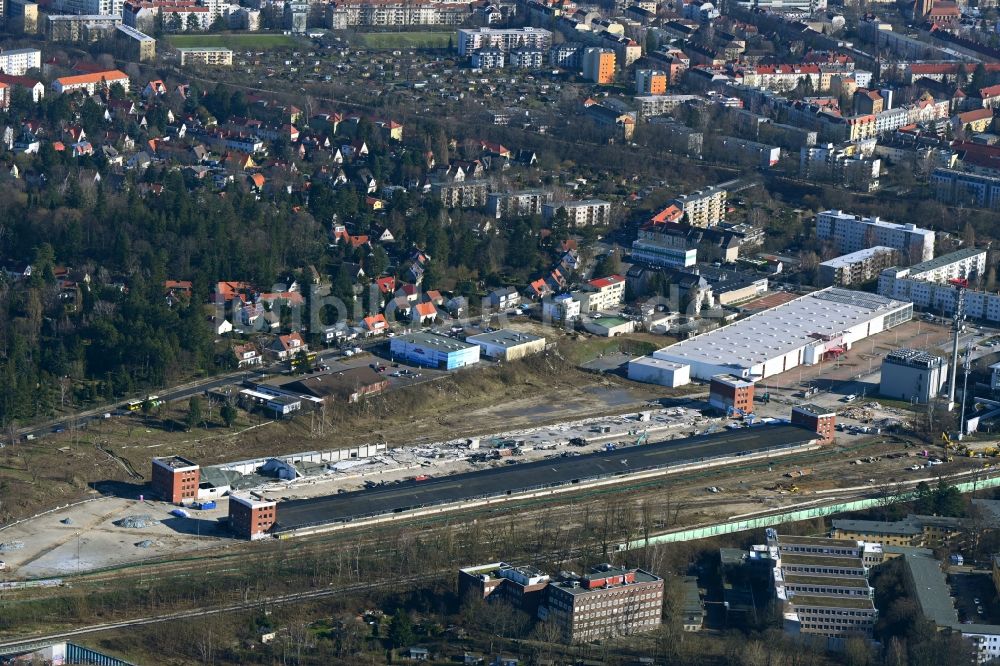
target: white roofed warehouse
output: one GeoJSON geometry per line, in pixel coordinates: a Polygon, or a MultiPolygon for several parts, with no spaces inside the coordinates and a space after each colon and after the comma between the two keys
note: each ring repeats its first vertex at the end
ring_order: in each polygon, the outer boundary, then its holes
{"type": "MultiPolygon", "coordinates": [[[[854,343],[908,321],[912,318],[912,304],[868,293],[835,288],[828,288],[796,299],[717,329],[658,350],[651,355],[652,359],[690,366],[690,378],[706,381],[719,374],[730,374],[743,379],[762,379],[788,371],[800,365],[814,365],[849,350],[854,343]]],[[[648,364],[648,356],[629,362],[629,377],[638,379],[644,373],[633,373],[631,365],[648,364]]]]}
{"type": "Polygon", "coordinates": [[[526,356],[544,351],[546,343],[545,338],[509,329],[503,329],[495,331],[466,337],[466,342],[478,345],[483,356],[499,360],[512,361],[526,356]]]}

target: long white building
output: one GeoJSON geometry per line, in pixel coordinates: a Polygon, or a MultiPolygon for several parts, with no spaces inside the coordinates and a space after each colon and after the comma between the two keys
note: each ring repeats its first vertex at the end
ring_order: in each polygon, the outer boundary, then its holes
{"type": "Polygon", "coordinates": [[[0,50],[0,70],[5,74],[15,76],[24,76],[29,69],[41,69],[41,50],[27,48],[21,49],[0,50]]]}
{"type": "MultiPolygon", "coordinates": [[[[906,322],[912,318],[913,304],[868,293],[836,288],[830,288],[809,294],[717,329],[658,350],[651,355],[653,359],[667,362],[673,376],[678,374],[673,364],[690,366],[690,378],[707,381],[716,374],[731,374],[744,379],[761,379],[780,374],[801,365],[816,365],[852,347],[858,341],[906,322]]],[[[663,384],[655,365],[639,359],[629,363],[629,378],[639,381],[663,384]]]]}
{"type": "Polygon", "coordinates": [[[990,321],[1000,321],[1000,294],[976,290],[975,281],[985,274],[987,251],[968,248],[907,268],[894,267],[883,270],[879,276],[878,293],[889,298],[910,300],[915,306],[948,316],[953,315],[957,297],[957,288],[947,281],[958,278],[970,279],[973,288],[967,291],[965,297],[965,309],[968,317],[990,321]]]}
{"type": "Polygon", "coordinates": [[[832,242],[841,255],[880,245],[899,250],[907,263],[927,261],[934,257],[935,233],[931,230],[920,228],[913,224],[898,224],[884,221],[877,217],[864,217],[843,212],[839,210],[828,210],[818,214],[816,219],[817,235],[819,240],[832,242]]]}
{"type": "Polygon", "coordinates": [[[467,56],[480,49],[494,48],[506,53],[515,48],[524,47],[547,50],[552,46],[552,33],[548,30],[530,27],[507,29],[478,28],[474,29],[459,29],[458,34],[458,53],[462,56],[467,56]]]}

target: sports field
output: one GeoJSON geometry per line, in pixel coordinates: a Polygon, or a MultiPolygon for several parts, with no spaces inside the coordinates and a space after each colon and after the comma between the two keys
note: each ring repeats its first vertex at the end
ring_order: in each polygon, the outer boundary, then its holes
{"type": "Polygon", "coordinates": [[[452,44],[457,44],[457,33],[445,31],[429,32],[420,32],[391,32],[369,33],[358,33],[355,38],[363,46],[374,49],[417,48],[448,48],[450,38],[452,44]]]}
{"type": "Polygon", "coordinates": [[[289,48],[295,47],[299,44],[293,36],[278,34],[245,33],[243,34],[196,34],[172,35],[166,38],[174,48],[215,47],[222,47],[235,50],[289,48]]]}

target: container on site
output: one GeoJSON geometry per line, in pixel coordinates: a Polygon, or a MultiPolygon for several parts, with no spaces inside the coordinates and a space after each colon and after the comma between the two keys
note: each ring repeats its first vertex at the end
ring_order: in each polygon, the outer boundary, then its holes
{"type": "Polygon", "coordinates": [[[214,509],[218,506],[214,500],[212,500],[202,502],[197,505],[199,509],[204,510],[214,509]]]}

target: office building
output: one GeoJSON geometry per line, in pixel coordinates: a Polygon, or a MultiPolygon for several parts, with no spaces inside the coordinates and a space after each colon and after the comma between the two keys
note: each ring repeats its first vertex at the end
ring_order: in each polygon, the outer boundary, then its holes
{"type": "Polygon", "coordinates": [[[480,356],[480,345],[471,344],[449,337],[419,332],[394,336],[390,342],[390,352],[393,358],[403,360],[427,367],[448,370],[454,369],[477,363],[480,356]]]}
{"type": "Polygon", "coordinates": [[[193,502],[197,497],[200,480],[200,466],[180,456],[167,457],[153,458],[152,463],[150,484],[153,494],[168,502],[176,504],[193,502]]]}
{"type": "Polygon", "coordinates": [[[931,230],[920,228],[913,224],[897,224],[884,221],[876,217],[865,217],[845,213],[839,210],[828,210],[818,214],[816,219],[817,231],[817,238],[822,241],[830,242],[838,252],[845,254],[877,246],[884,246],[899,250],[907,264],[931,260],[934,256],[935,233],[931,230]]]}
{"type": "Polygon", "coordinates": [[[41,69],[41,51],[37,49],[4,49],[0,51],[0,72],[7,75],[14,76],[22,76],[26,74],[29,69],[41,69]]]}
{"type": "Polygon", "coordinates": [[[820,443],[832,443],[835,438],[835,426],[836,412],[831,409],[823,408],[811,403],[793,406],[791,417],[792,424],[802,426],[820,435],[820,443]]]}
{"type": "Polygon", "coordinates": [[[849,287],[867,283],[877,279],[882,270],[898,264],[900,256],[897,249],[881,246],[876,246],[837,257],[820,263],[818,285],[823,286],[832,286],[849,287]]]}
{"type": "Polygon", "coordinates": [[[616,55],[614,50],[600,47],[589,47],[582,50],[581,61],[583,77],[588,80],[598,84],[609,84],[614,81],[616,62],[616,55]]]}
{"type": "Polygon", "coordinates": [[[476,51],[487,48],[495,48],[507,53],[516,48],[525,47],[535,49],[548,50],[552,44],[552,33],[548,30],[530,27],[510,29],[482,28],[462,29],[458,30],[458,55],[467,57],[476,51]]]}
{"type": "Polygon", "coordinates": [[[267,537],[270,530],[277,521],[277,502],[259,499],[249,495],[241,495],[231,494],[229,498],[229,528],[236,536],[251,540],[256,540],[267,537]]]}
{"type": "Polygon", "coordinates": [[[661,225],[649,224],[639,228],[638,237],[633,243],[630,258],[632,262],[664,267],[679,268],[687,268],[695,265],[697,261],[697,249],[689,244],[689,233],[680,225],[661,225]]]}
{"type": "Polygon", "coordinates": [[[177,49],[180,55],[180,63],[182,66],[189,65],[199,65],[215,67],[221,67],[232,66],[233,62],[233,51],[227,48],[219,47],[197,47],[195,48],[181,48],[177,49]]]}
{"type": "Polygon", "coordinates": [[[882,396],[898,400],[926,404],[935,398],[940,392],[947,378],[948,364],[941,358],[922,351],[910,349],[896,349],[889,353],[882,362],[879,394],[882,396]]]}
{"type": "Polygon", "coordinates": [[[709,405],[723,411],[730,415],[744,415],[754,413],[754,383],[731,375],[726,374],[712,377],[710,381],[709,394],[709,405]]]}
{"type": "Polygon", "coordinates": [[[911,514],[902,520],[894,521],[861,520],[853,519],[836,519],[832,521],[831,537],[842,539],[862,540],[866,542],[881,544],[883,547],[896,546],[935,548],[952,544],[961,537],[963,530],[962,520],[958,518],[939,516],[926,516],[911,514]]]}
{"type": "Polygon", "coordinates": [[[481,349],[481,355],[494,359],[504,361],[512,361],[544,351],[546,346],[546,339],[542,337],[509,329],[502,329],[466,337],[466,342],[478,345],[481,349]]]}
{"type": "Polygon", "coordinates": [[[459,571],[459,593],[462,598],[477,597],[491,601],[502,600],[531,617],[555,625],[564,643],[585,642],[649,631],[660,625],[663,600],[663,579],[643,570],[603,564],[582,575],[564,571],[553,577],[533,567],[520,567],[498,562],[486,565],[464,568],[459,571]]]}

